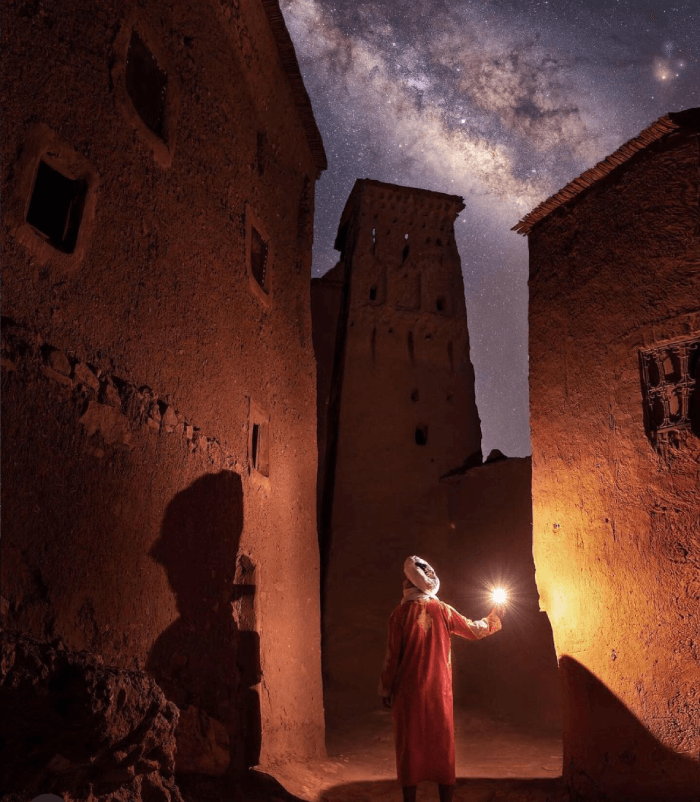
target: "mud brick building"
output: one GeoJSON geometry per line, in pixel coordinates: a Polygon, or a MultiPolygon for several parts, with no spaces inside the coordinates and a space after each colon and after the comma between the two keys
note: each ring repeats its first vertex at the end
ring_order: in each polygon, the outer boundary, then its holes
{"type": "Polygon", "coordinates": [[[181,711],[181,721],[197,721],[219,745],[206,767],[179,742],[180,768],[221,773],[290,756],[305,757],[323,750],[315,480],[317,467],[314,360],[309,302],[314,186],[327,161],[285,25],[275,0],[140,2],[50,1],[2,6],[3,114],[2,609],[4,626],[70,650],[86,650],[110,665],[149,673],[181,711]]]}
{"type": "Polygon", "coordinates": [[[564,767],[574,799],[639,800],[695,800],[700,786],[699,558],[700,550],[699,464],[700,460],[700,109],[665,116],[526,216],[515,228],[528,236],[530,253],[530,386],[535,564],[541,604],[550,619],[564,684],[564,767]]]}
{"type": "Polygon", "coordinates": [[[502,713],[515,696],[532,696],[533,707],[557,709],[555,664],[548,623],[537,611],[530,541],[529,460],[505,460],[482,466],[480,422],[476,405],[461,264],[454,237],[454,222],[464,203],[459,197],[365,179],[357,181],[341,217],[336,245],[341,254],[339,264],[321,278],[312,280],[313,331],[318,364],[319,464],[319,531],[325,571],[324,620],[324,673],[327,709],[332,716],[346,708],[375,708],[389,615],[401,599],[402,564],[408,554],[419,554],[432,562],[442,579],[441,596],[472,617],[482,617],[489,610],[488,583],[499,566],[517,566],[508,578],[531,601],[536,658],[521,661],[519,679],[515,677],[509,651],[517,650],[516,630],[482,643],[456,646],[455,696],[458,702],[502,713]],[[485,693],[495,659],[504,669],[501,695],[485,693]]]}

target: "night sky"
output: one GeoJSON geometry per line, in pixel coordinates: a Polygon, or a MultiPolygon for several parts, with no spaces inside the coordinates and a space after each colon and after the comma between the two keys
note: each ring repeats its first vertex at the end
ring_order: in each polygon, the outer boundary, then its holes
{"type": "Polygon", "coordinates": [[[370,178],[465,196],[466,207],[456,222],[456,236],[462,262],[484,454],[497,447],[509,456],[529,455],[527,372],[527,240],[509,230],[526,212],[665,113],[700,105],[700,2],[688,0],[666,3],[548,0],[521,3],[502,0],[280,0],[328,155],[329,167],[317,185],[314,275],[323,274],[338,261],[333,244],[342,209],[356,178],[370,178]]]}

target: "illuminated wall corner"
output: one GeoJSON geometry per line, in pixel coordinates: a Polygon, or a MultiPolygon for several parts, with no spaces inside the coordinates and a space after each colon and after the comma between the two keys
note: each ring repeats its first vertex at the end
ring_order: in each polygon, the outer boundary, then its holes
{"type": "Polygon", "coordinates": [[[524,218],[515,228],[530,237],[530,394],[533,465],[534,550],[538,585],[551,620],[564,690],[565,775],[572,797],[618,800],[690,800],[697,797],[700,737],[694,715],[700,695],[695,677],[698,657],[688,645],[696,639],[698,597],[694,556],[699,518],[695,466],[699,457],[696,343],[700,335],[700,246],[692,234],[698,227],[700,110],[692,109],[662,118],[524,218]]]}

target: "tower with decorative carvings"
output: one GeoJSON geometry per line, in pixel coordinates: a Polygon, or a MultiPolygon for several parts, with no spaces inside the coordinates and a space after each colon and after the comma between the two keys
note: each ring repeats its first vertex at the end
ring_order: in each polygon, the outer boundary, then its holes
{"type": "Polygon", "coordinates": [[[371,615],[348,621],[346,603],[331,592],[325,593],[324,656],[330,703],[335,691],[373,696],[384,645],[385,620],[396,602],[401,576],[396,554],[418,553],[430,558],[430,545],[447,533],[449,518],[440,477],[465,463],[481,464],[481,432],[475,397],[461,266],[454,235],[454,220],[464,207],[461,197],[367,180],[357,181],[342,214],[336,245],[342,256],[334,269],[312,283],[312,309],[319,380],[319,526],[327,590],[344,582],[344,594],[361,595],[371,615]],[[367,648],[359,653],[355,644],[362,642],[367,648]]]}

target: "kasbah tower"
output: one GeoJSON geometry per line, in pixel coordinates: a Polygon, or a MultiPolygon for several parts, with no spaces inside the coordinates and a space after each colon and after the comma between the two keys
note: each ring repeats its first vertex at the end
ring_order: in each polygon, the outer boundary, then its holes
{"type": "Polygon", "coordinates": [[[462,464],[481,464],[481,430],[475,399],[461,264],[454,236],[454,222],[463,206],[461,197],[367,180],[358,180],[348,199],[339,226],[336,248],[341,252],[339,264],[321,278],[312,281],[312,309],[319,376],[319,528],[325,572],[324,655],[327,701],[352,698],[358,703],[376,704],[377,671],[382,664],[387,617],[400,598],[401,567],[396,555],[420,554],[446,564],[444,544],[450,528],[445,489],[439,478],[462,464]]]}

